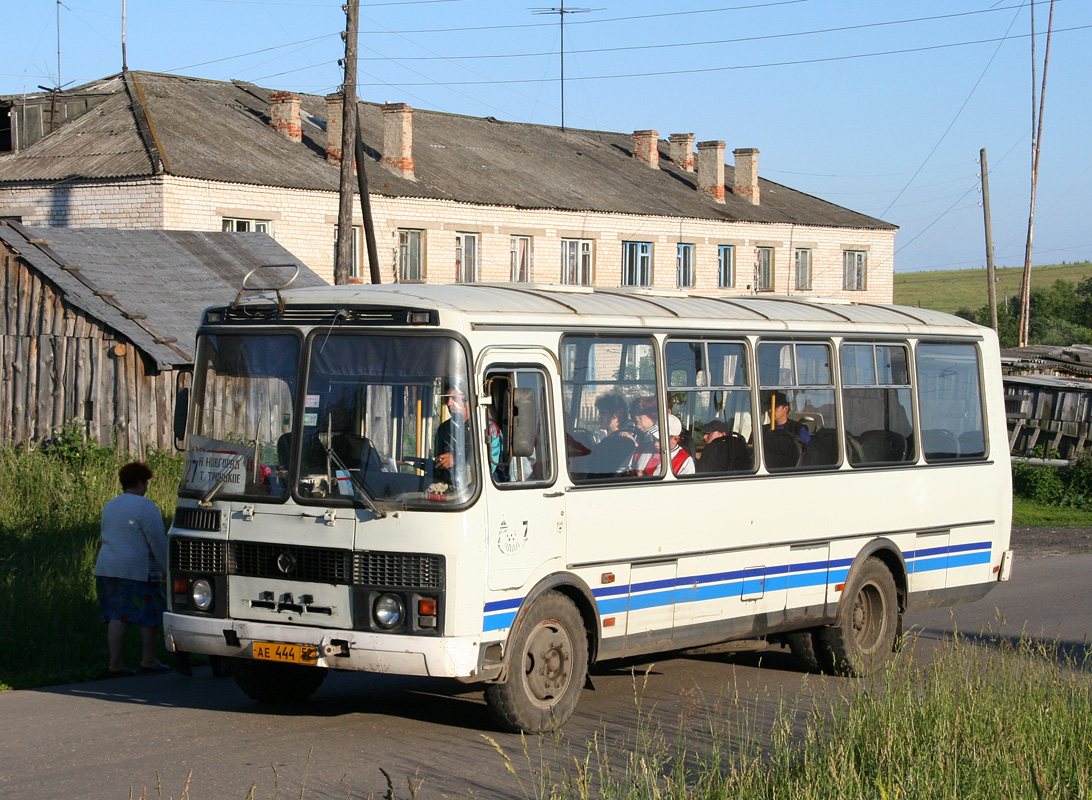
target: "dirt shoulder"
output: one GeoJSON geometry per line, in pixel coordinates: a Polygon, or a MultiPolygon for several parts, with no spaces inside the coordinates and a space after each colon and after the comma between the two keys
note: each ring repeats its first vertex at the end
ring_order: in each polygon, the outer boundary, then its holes
{"type": "Polygon", "coordinates": [[[1092,552],[1092,528],[1080,527],[1017,527],[1013,526],[1011,538],[1011,546],[1020,558],[1039,558],[1078,553],[1092,552]]]}

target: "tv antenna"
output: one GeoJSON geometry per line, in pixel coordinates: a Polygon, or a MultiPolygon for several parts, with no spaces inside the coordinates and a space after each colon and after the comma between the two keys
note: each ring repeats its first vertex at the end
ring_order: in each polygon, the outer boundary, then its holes
{"type": "Polygon", "coordinates": [[[543,7],[530,9],[531,13],[537,15],[550,15],[555,14],[559,16],[560,28],[560,86],[561,114],[561,130],[565,131],[565,81],[564,58],[565,49],[564,32],[565,15],[570,14],[587,13],[603,9],[583,8],[566,8],[562,0],[560,7],[543,7]]]}

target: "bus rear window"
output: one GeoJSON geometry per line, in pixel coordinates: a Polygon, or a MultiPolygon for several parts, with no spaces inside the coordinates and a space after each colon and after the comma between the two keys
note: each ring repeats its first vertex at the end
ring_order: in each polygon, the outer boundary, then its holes
{"type": "Polygon", "coordinates": [[[917,375],[923,451],[926,461],[983,458],[986,454],[981,376],[978,348],[969,344],[923,343],[916,348],[917,375]]]}

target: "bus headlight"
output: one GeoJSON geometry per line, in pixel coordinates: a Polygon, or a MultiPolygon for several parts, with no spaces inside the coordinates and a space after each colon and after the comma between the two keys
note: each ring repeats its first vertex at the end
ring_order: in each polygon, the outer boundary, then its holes
{"type": "Polygon", "coordinates": [[[213,593],[212,588],[208,581],[204,579],[199,579],[193,582],[190,594],[194,606],[201,611],[208,611],[211,607],[213,603],[213,593]]]}
{"type": "Polygon", "coordinates": [[[405,614],[405,609],[401,598],[393,594],[383,594],[375,601],[373,613],[376,623],[381,627],[388,630],[398,627],[403,621],[405,614]]]}

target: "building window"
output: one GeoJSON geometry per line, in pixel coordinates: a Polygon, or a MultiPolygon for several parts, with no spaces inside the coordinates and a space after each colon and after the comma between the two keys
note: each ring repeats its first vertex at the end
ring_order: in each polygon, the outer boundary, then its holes
{"type": "Polygon", "coordinates": [[[511,273],[511,282],[532,282],[531,259],[531,237],[513,235],[510,239],[511,273]]]}
{"type": "Polygon", "coordinates": [[[734,288],[735,282],[734,247],[731,245],[718,245],[718,288],[734,288]]]}
{"type": "Polygon", "coordinates": [[[405,230],[398,230],[399,240],[399,282],[420,282],[424,280],[423,248],[423,230],[405,230]]]}
{"type": "Polygon", "coordinates": [[[651,242],[623,242],[623,253],[622,286],[632,286],[647,287],[652,285],[651,242]]]}
{"type": "Polygon", "coordinates": [[[812,249],[802,248],[795,249],[795,262],[796,290],[809,291],[812,287],[812,249]]]}
{"type": "Polygon", "coordinates": [[[479,236],[475,233],[456,233],[456,282],[476,282],[478,278],[478,252],[479,236]]]}
{"type": "Polygon", "coordinates": [[[272,234],[272,224],[270,220],[233,218],[222,217],[222,232],[258,232],[272,234]]]}
{"type": "Polygon", "coordinates": [[[755,292],[772,292],[774,288],[774,247],[757,247],[756,252],[755,279],[755,292]]]}
{"type": "Polygon", "coordinates": [[[677,283],[679,288],[693,288],[694,284],[694,245],[686,243],[679,243],[677,247],[677,283]]]}
{"type": "MultiPolygon", "coordinates": [[[[362,261],[364,249],[363,244],[363,227],[354,225],[352,228],[350,262],[349,279],[358,279],[362,277],[363,271],[363,265],[362,261]]],[[[334,259],[335,266],[337,261],[337,248],[338,226],[334,225],[334,242],[333,246],[334,254],[334,259]]]]}
{"type": "Polygon", "coordinates": [[[844,280],[843,289],[853,291],[862,291],[866,289],[867,251],[845,250],[844,255],[844,280]]]}
{"type": "Polygon", "coordinates": [[[561,239],[561,255],[562,259],[561,280],[563,284],[590,286],[592,282],[592,241],[584,239],[561,239]]]}

